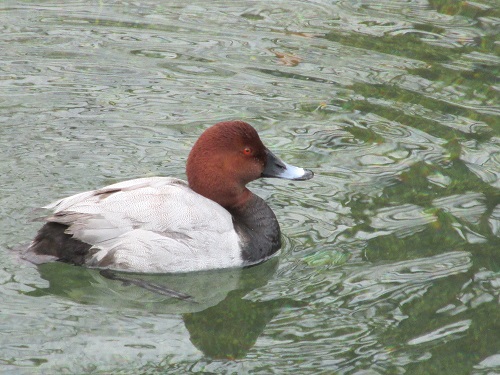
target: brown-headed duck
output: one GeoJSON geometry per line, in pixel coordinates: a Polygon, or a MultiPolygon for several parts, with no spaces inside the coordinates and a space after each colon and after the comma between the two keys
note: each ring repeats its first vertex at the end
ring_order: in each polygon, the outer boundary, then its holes
{"type": "Polygon", "coordinates": [[[229,121],[218,123],[204,131],[191,150],[186,167],[188,182],[176,178],[166,177],[139,178],[110,185],[97,190],[80,193],[63,199],[44,207],[53,213],[45,218],[46,224],[41,228],[23,256],[36,264],[56,260],[84,266],[133,272],[152,273],[184,272],[244,266],[262,262],[277,252],[281,245],[279,224],[274,213],[265,201],[246,188],[246,184],[261,177],[273,177],[294,180],[306,180],[314,177],[311,171],[286,164],[265,147],[254,128],[243,121],[229,121]]]}

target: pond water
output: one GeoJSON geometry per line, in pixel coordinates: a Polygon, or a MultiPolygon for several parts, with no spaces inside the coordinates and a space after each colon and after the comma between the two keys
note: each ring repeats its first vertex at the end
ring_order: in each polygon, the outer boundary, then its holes
{"type": "Polygon", "coordinates": [[[125,374],[202,373],[304,374],[500,374],[500,195],[499,10],[497,0],[325,1],[115,1],[6,1],[0,4],[0,334],[0,372],[8,374],[116,373],[125,374]],[[278,258],[253,268],[191,274],[143,277],[192,295],[196,302],[175,300],[137,287],[103,278],[97,271],[56,263],[38,267],[21,262],[12,248],[30,241],[40,224],[32,221],[34,209],[71,194],[131,178],[158,175],[185,178],[184,167],[189,149],[205,127],[226,119],[243,119],[256,127],[265,143],[287,162],[314,170],[316,178],[302,182],[259,180],[249,187],[268,202],[280,220],[284,244],[278,258]]]}

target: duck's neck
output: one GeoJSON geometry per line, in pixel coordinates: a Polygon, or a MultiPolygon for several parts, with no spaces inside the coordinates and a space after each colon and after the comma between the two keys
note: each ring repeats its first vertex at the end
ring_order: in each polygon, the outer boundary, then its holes
{"type": "Polygon", "coordinates": [[[280,230],[278,222],[274,213],[264,200],[250,192],[244,204],[236,207],[228,208],[228,211],[232,214],[235,229],[238,233],[241,239],[241,245],[244,259],[250,263],[255,263],[263,260],[270,256],[280,249],[281,245],[280,230]]]}

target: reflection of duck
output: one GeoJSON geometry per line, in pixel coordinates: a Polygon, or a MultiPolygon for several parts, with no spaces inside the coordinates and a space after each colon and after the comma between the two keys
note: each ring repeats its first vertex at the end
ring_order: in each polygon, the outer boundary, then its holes
{"type": "Polygon", "coordinates": [[[284,305],[299,306],[299,302],[284,298],[261,302],[254,302],[243,298],[240,289],[229,293],[225,299],[217,305],[196,313],[188,313],[183,315],[184,323],[190,334],[190,341],[208,357],[230,359],[243,358],[252,347],[269,322],[278,314],[284,305]]]}
{"type": "Polygon", "coordinates": [[[273,274],[278,262],[278,258],[272,258],[267,262],[251,267],[172,274],[134,274],[118,272],[114,272],[117,277],[152,284],[191,296],[188,300],[169,297],[167,293],[163,294],[150,290],[146,290],[143,286],[114,280],[102,275],[96,270],[56,263],[43,264],[38,267],[40,274],[50,285],[46,288],[39,288],[27,294],[35,296],[56,295],[84,304],[93,304],[111,308],[130,309],[138,309],[160,313],[185,313],[201,311],[217,304],[224,300],[232,290],[250,290],[266,283],[273,274]]]}
{"type": "Polygon", "coordinates": [[[278,258],[272,258],[267,262],[248,268],[218,270],[181,274],[159,275],[136,275],[117,273],[128,278],[136,277],[160,285],[166,285],[170,288],[192,295],[196,303],[169,298],[153,292],[149,292],[140,287],[115,282],[102,276],[95,270],[55,263],[50,263],[38,266],[42,277],[49,281],[49,287],[36,289],[26,294],[36,297],[48,295],[57,295],[82,304],[94,304],[108,309],[108,314],[112,315],[114,310],[127,314],[128,310],[132,311],[150,312],[168,319],[177,319],[177,314],[182,314],[182,318],[189,333],[189,339],[195,347],[211,358],[242,358],[254,344],[267,325],[280,311],[284,306],[301,307],[304,303],[286,298],[257,302],[244,298],[252,290],[264,286],[275,273],[278,265],[278,258]]]}
{"type": "Polygon", "coordinates": [[[229,292],[225,299],[216,305],[201,311],[183,314],[184,323],[190,334],[190,341],[207,356],[211,358],[230,359],[243,358],[252,347],[269,322],[278,314],[284,306],[292,306],[296,307],[303,306],[304,303],[287,298],[283,298],[260,302],[255,302],[244,298],[251,290],[265,285],[276,269],[278,262],[274,259],[269,262],[246,270],[246,275],[240,280],[239,288],[229,292]]]}
{"type": "Polygon", "coordinates": [[[146,273],[186,272],[220,268],[238,267],[258,263],[268,258],[280,248],[280,228],[274,213],[263,200],[249,191],[245,186],[248,182],[263,177],[275,177],[296,180],[306,180],[313,176],[312,172],[286,164],[270,152],[263,144],[254,128],[241,121],[220,122],[205,131],[194,145],[187,161],[186,169],[189,185],[184,181],[167,177],[142,178],[119,183],[66,198],[45,207],[53,211],[25,254],[26,258],[36,263],[58,260],[85,266],[146,273]]]}

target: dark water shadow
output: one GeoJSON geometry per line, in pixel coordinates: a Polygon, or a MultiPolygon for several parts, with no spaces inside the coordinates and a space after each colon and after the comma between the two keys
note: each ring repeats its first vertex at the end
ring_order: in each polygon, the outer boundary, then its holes
{"type": "Polygon", "coordinates": [[[38,267],[42,277],[50,283],[47,288],[38,288],[25,294],[33,297],[56,296],[76,302],[83,305],[95,305],[96,307],[127,314],[139,311],[154,314],[176,314],[180,315],[189,333],[192,344],[209,357],[230,359],[241,358],[251,349],[269,322],[285,307],[300,307],[305,303],[288,298],[281,298],[268,301],[257,302],[244,298],[250,291],[266,285],[275,273],[278,265],[278,258],[274,258],[262,264],[248,268],[179,274],[151,275],[141,275],[126,273],[119,273],[119,277],[134,278],[190,295],[192,299],[184,300],[165,296],[126,282],[106,278],[97,270],[83,268],[60,263],[47,263],[38,267]]]}

